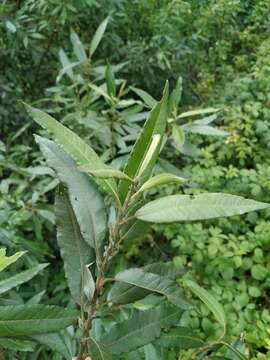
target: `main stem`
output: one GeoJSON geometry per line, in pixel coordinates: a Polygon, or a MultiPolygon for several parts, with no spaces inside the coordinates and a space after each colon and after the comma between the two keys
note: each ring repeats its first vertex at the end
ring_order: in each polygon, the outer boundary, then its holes
{"type": "Polygon", "coordinates": [[[97,306],[97,301],[100,294],[104,286],[105,280],[105,275],[107,271],[109,263],[113,255],[114,250],[116,245],[120,238],[120,233],[121,227],[123,223],[124,218],[130,204],[131,199],[135,192],[137,183],[136,180],[130,187],[130,188],[122,208],[119,209],[117,217],[114,226],[111,231],[110,237],[110,241],[108,245],[105,249],[102,261],[100,265],[99,273],[96,280],[94,294],[90,304],[86,320],[84,320],[83,325],[83,333],[80,342],[79,352],[75,360],[85,360],[86,355],[85,353],[87,346],[87,342],[89,338],[89,332],[92,326],[92,321],[95,315],[97,306]]]}

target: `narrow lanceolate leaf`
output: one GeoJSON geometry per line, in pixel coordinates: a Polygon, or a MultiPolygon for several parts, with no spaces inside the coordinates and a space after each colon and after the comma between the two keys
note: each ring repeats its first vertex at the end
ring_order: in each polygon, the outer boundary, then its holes
{"type": "Polygon", "coordinates": [[[76,164],[72,158],[68,155],[52,141],[36,136],[36,139],[47,162],[56,172],[61,181],[67,186],[70,200],[81,230],[82,235],[86,242],[95,249],[100,246],[104,238],[106,230],[106,214],[104,201],[97,188],[97,187],[89,177],[78,170],[76,164]]]}
{"type": "Polygon", "coordinates": [[[107,17],[99,26],[96,31],[92,39],[90,47],[90,56],[92,56],[96,50],[102,38],[107,26],[109,19],[109,17],[107,17]]]}
{"type": "Polygon", "coordinates": [[[54,332],[67,327],[75,322],[77,317],[77,311],[54,306],[40,305],[21,305],[17,306],[8,306],[0,307],[0,337],[10,337],[29,336],[44,333],[54,332]]]}
{"type": "Polygon", "coordinates": [[[4,270],[7,267],[18,260],[21,256],[25,254],[25,251],[18,252],[11,256],[6,256],[6,250],[5,248],[1,248],[0,251],[0,271],[4,270]]]}
{"type": "MultiPolygon", "coordinates": [[[[50,132],[51,132],[55,140],[65,151],[68,154],[76,161],[77,165],[90,164],[97,167],[101,168],[105,165],[92,148],[87,144],[76,134],[49,115],[42,111],[34,108],[24,103],[27,111],[32,118],[41,126],[50,132]]],[[[113,180],[100,180],[100,183],[106,191],[106,192],[112,196],[117,200],[118,198],[116,192],[116,185],[113,180]]]]}
{"type": "Polygon", "coordinates": [[[161,347],[176,347],[179,349],[186,349],[202,347],[206,344],[194,334],[189,328],[182,327],[178,327],[173,329],[172,329],[168,332],[163,334],[157,342],[161,347]]]}
{"type": "Polygon", "coordinates": [[[158,307],[144,311],[138,311],[134,312],[131,318],[118,324],[113,326],[109,332],[103,336],[102,341],[105,346],[109,348],[112,353],[119,354],[129,352],[147,344],[159,337],[163,328],[169,328],[179,322],[182,312],[179,308],[166,304],[165,304],[158,307]]]}
{"type": "Polygon", "coordinates": [[[177,118],[178,119],[194,116],[205,114],[214,113],[220,111],[220,109],[214,108],[208,108],[204,109],[198,109],[185,112],[180,114],[177,118]]]}
{"type": "Polygon", "coordinates": [[[112,288],[108,296],[108,301],[118,304],[133,302],[153,292],[157,293],[166,297],[168,301],[177,306],[184,309],[189,309],[191,306],[184,298],[183,292],[175,282],[167,277],[163,277],[157,274],[144,272],[142,269],[134,268],[118,273],[115,277],[116,284],[112,288]]]}
{"type": "Polygon", "coordinates": [[[77,58],[80,62],[85,62],[87,59],[86,53],[85,52],[84,47],[79,38],[77,34],[73,29],[71,32],[70,38],[72,43],[72,44],[74,52],[77,58]]]}
{"type": "Polygon", "coordinates": [[[56,213],[57,235],[57,239],[60,250],[61,256],[64,262],[64,268],[67,281],[71,294],[76,302],[80,305],[81,299],[82,281],[82,276],[85,266],[91,262],[94,258],[93,250],[87,245],[82,236],[71,205],[69,201],[68,196],[64,193],[60,193],[56,195],[56,213]]]}
{"type": "Polygon", "coordinates": [[[238,196],[229,194],[217,193],[205,193],[196,196],[184,195],[173,195],[164,197],[150,202],[142,207],[135,213],[135,217],[144,221],[160,223],[167,223],[181,221],[186,221],[201,220],[229,216],[238,215],[253,211],[269,208],[269,204],[248,199],[238,196]]]}
{"type": "MultiPolygon", "coordinates": [[[[146,154],[153,135],[158,134],[163,137],[165,131],[167,120],[167,112],[168,90],[168,85],[166,84],[163,97],[160,102],[157,103],[150,113],[146,121],[141,133],[134,146],[129,157],[126,165],[124,171],[127,175],[133,179],[135,178],[143,160],[144,160],[146,154]]],[[[119,187],[119,192],[121,197],[121,201],[123,202],[127,194],[129,186],[128,182],[121,181],[119,187]]],[[[146,181],[150,176],[153,167],[156,159],[154,158],[147,170],[147,174],[145,174],[144,181],[146,181]]],[[[159,148],[157,149],[155,157],[157,157],[159,148]]]]}
{"type": "Polygon", "coordinates": [[[218,129],[208,125],[191,124],[187,124],[182,127],[186,132],[187,132],[204,135],[217,136],[227,136],[229,133],[225,131],[218,129]]]}
{"type": "Polygon", "coordinates": [[[138,193],[144,191],[148,190],[155,187],[166,184],[175,183],[182,183],[186,181],[187,180],[183,178],[169,173],[161,173],[151,178],[144,183],[138,191],[138,193]]]}
{"type": "Polygon", "coordinates": [[[157,103],[157,101],[149,94],[145,91],[141,89],[135,87],[131,87],[132,91],[134,91],[144,102],[149,108],[153,108],[157,103]]]}
{"type": "Polygon", "coordinates": [[[225,334],[226,326],[226,319],[224,311],[222,306],[217,301],[209,292],[202,288],[197,284],[190,280],[186,282],[186,283],[189,288],[195,295],[199,297],[202,302],[206,305],[211,312],[212,312],[216,319],[223,328],[225,334]]]}
{"type": "Polygon", "coordinates": [[[173,113],[171,112],[176,112],[182,96],[182,77],[179,77],[177,80],[176,85],[171,94],[169,97],[168,106],[169,114],[173,113]]]}
{"type": "Polygon", "coordinates": [[[115,355],[114,355],[108,351],[110,350],[104,346],[104,345],[100,343],[92,337],[88,339],[88,350],[91,356],[91,359],[98,360],[111,360],[116,359],[115,355]]]}
{"type": "Polygon", "coordinates": [[[128,176],[124,173],[119,170],[109,167],[110,166],[99,169],[97,167],[93,167],[92,165],[87,164],[79,167],[78,168],[79,171],[84,172],[99,178],[112,178],[126,180],[132,182],[133,180],[128,176]]]}
{"type": "Polygon", "coordinates": [[[160,144],[161,138],[160,134],[155,134],[153,137],[148,149],[142,162],[138,170],[138,177],[142,176],[146,170],[152,160],[158,149],[160,144]]]}
{"type": "Polygon", "coordinates": [[[0,347],[5,349],[9,349],[15,351],[29,352],[33,352],[36,345],[35,343],[28,340],[13,339],[9,338],[3,338],[0,338],[0,347]]]}
{"type": "Polygon", "coordinates": [[[19,273],[4,280],[0,281],[0,294],[2,294],[17,286],[18,286],[30,280],[31,279],[45,268],[48,264],[44,263],[46,264],[40,264],[36,266],[31,269],[23,271],[19,273]]]}
{"type": "Polygon", "coordinates": [[[115,97],[116,93],[116,88],[114,74],[111,66],[108,64],[106,68],[105,76],[106,78],[106,82],[107,92],[110,96],[115,97]]]}

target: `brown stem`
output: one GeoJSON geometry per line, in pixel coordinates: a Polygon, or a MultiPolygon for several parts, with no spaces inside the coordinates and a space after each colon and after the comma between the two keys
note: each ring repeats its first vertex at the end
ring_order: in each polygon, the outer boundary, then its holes
{"type": "Polygon", "coordinates": [[[113,255],[114,250],[120,237],[120,231],[124,221],[125,214],[128,209],[132,197],[136,190],[137,182],[136,180],[131,186],[125,201],[121,209],[119,209],[118,215],[114,226],[111,230],[110,241],[104,252],[103,259],[100,266],[99,273],[96,280],[95,287],[95,291],[89,307],[88,314],[86,319],[83,323],[83,334],[80,341],[79,352],[75,360],[85,360],[85,352],[87,347],[87,343],[89,336],[89,332],[91,329],[93,319],[97,310],[97,301],[100,294],[101,293],[105,283],[105,274],[107,270],[110,261],[113,255]]]}

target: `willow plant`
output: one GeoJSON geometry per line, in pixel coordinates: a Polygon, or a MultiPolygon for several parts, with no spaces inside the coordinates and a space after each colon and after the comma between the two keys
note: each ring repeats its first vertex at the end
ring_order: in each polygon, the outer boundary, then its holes
{"type": "Polygon", "coordinates": [[[164,142],[168,113],[168,107],[174,100],[166,84],[162,99],[155,104],[148,117],[122,171],[118,170],[103,162],[93,149],[77,135],[50,116],[42,111],[25,105],[28,112],[37,123],[50,132],[54,141],[35,135],[36,140],[48,164],[55,172],[59,179],[59,185],[56,195],[56,209],[57,239],[64,265],[64,270],[71,295],[78,307],[77,315],[73,320],[75,327],[77,322],[78,341],[75,353],[71,354],[76,360],[93,359],[140,359],[147,346],[151,346],[153,351],[161,349],[165,360],[168,349],[192,349],[192,358],[197,359],[222,351],[222,347],[227,346],[234,358],[245,359],[245,355],[224,341],[226,330],[226,317],[222,308],[209,293],[194,282],[186,281],[185,285],[207,305],[222,328],[222,333],[215,342],[208,342],[194,334],[192,330],[183,326],[183,315],[195,307],[185,298],[184,291],[175,280],[182,276],[184,270],[177,268],[171,263],[163,263],[159,262],[139,268],[133,268],[114,274],[112,265],[123,243],[146,233],[152,223],[165,223],[200,220],[241,214],[252,211],[268,208],[268,204],[224,193],[205,193],[193,196],[182,194],[171,195],[155,199],[149,199],[149,190],[160,185],[172,183],[182,183],[187,180],[166,172],[151,176],[164,142]]]}

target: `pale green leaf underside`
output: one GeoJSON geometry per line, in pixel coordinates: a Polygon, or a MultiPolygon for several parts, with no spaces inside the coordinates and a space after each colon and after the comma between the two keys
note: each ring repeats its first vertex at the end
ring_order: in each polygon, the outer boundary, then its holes
{"type": "Polygon", "coordinates": [[[225,333],[226,325],[226,317],[223,308],[211,294],[207,291],[194,282],[190,280],[189,280],[185,282],[189,288],[196,296],[200,298],[202,302],[206,305],[211,312],[212,312],[216,319],[223,328],[223,329],[225,333]]]}
{"type": "Polygon", "coordinates": [[[200,220],[237,215],[240,215],[249,212],[269,208],[269,204],[248,199],[234,195],[219,193],[207,193],[194,196],[186,195],[173,195],[164,197],[150,202],[142,207],[135,213],[135,217],[144,221],[160,223],[167,223],[181,221],[189,221],[200,220]]]}
{"type": "Polygon", "coordinates": [[[132,351],[151,342],[160,336],[162,328],[168,328],[178,323],[183,312],[178,308],[165,303],[164,305],[145,311],[135,311],[131,318],[113,326],[109,332],[103,336],[102,341],[105,346],[109,348],[112,353],[119,354],[132,351]]]}
{"type": "Polygon", "coordinates": [[[86,164],[78,167],[79,171],[95,176],[93,177],[104,178],[112,178],[126,180],[132,182],[133,180],[128,176],[124,173],[119,170],[111,168],[109,166],[106,168],[99,169],[96,167],[92,168],[94,167],[91,165],[86,164]]]}
{"type": "Polygon", "coordinates": [[[71,205],[68,198],[67,194],[61,193],[56,195],[56,213],[57,235],[57,239],[60,250],[61,256],[64,262],[64,266],[65,274],[70,291],[75,301],[80,305],[81,299],[82,281],[82,276],[85,266],[91,262],[94,258],[93,250],[87,245],[82,236],[71,205]]]}
{"type": "Polygon", "coordinates": [[[115,276],[115,280],[120,283],[117,283],[113,286],[108,296],[108,300],[114,303],[125,303],[135,301],[145,296],[149,293],[154,292],[164,296],[173,304],[183,309],[188,309],[192,306],[187,303],[183,296],[183,292],[175,282],[167,277],[160,276],[160,275],[148,272],[148,273],[138,268],[133,268],[119,273],[115,276]],[[139,288],[139,291],[134,290],[134,286],[135,287],[139,288]]]}
{"type": "Polygon", "coordinates": [[[17,306],[6,306],[0,307],[0,336],[5,337],[10,337],[29,336],[43,333],[54,332],[64,328],[74,323],[77,317],[77,311],[61,308],[56,306],[38,305],[21,305],[17,306]]]}
{"type": "Polygon", "coordinates": [[[187,180],[183,178],[169,173],[161,173],[151,178],[144,183],[138,191],[138,193],[143,191],[151,189],[151,188],[166,184],[175,183],[182,183],[186,181],[187,180]]]}
{"type": "Polygon", "coordinates": [[[92,56],[96,50],[102,38],[107,26],[109,19],[109,17],[108,17],[104,19],[97,29],[92,39],[90,46],[90,55],[92,56]]]}
{"type": "Polygon", "coordinates": [[[104,201],[95,184],[89,177],[78,170],[76,164],[72,158],[68,155],[58,146],[52,141],[42,137],[36,136],[36,140],[39,144],[42,152],[49,166],[53,168],[62,182],[67,186],[70,200],[79,225],[81,230],[82,235],[86,242],[95,249],[101,245],[105,235],[107,222],[106,217],[106,213],[104,201]]]}
{"type": "Polygon", "coordinates": [[[203,109],[198,109],[185,112],[181,113],[177,118],[177,119],[184,118],[192,116],[197,116],[197,115],[213,113],[220,111],[220,109],[214,108],[207,108],[203,109]]]}
{"type": "Polygon", "coordinates": [[[31,269],[23,271],[16,275],[10,277],[1,281],[0,282],[0,294],[2,294],[17,286],[22,284],[30,280],[31,279],[46,267],[48,264],[44,263],[46,264],[40,264],[36,266],[31,269]]]}

